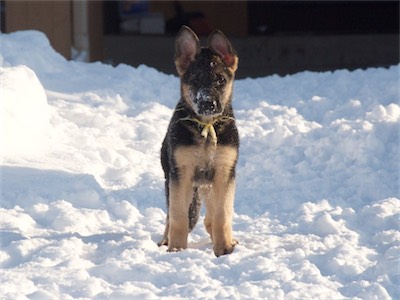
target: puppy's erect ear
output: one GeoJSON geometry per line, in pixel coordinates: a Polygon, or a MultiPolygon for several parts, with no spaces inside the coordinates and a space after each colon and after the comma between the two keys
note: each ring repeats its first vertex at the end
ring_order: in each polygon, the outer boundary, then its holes
{"type": "Polygon", "coordinates": [[[225,64],[234,72],[237,70],[238,64],[238,57],[235,51],[229,41],[221,31],[217,30],[211,33],[208,39],[208,46],[211,51],[220,56],[225,64]]]}
{"type": "Polygon", "coordinates": [[[179,75],[181,76],[195,59],[200,52],[201,51],[199,39],[195,33],[187,26],[183,26],[179,32],[175,44],[175,65],[179,75]]]}

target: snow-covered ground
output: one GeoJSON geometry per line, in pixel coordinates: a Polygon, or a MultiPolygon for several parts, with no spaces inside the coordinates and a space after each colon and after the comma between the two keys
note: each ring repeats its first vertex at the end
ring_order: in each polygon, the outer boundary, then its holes
{"type": "Polygon", "coordinates": [[[155,245],[161,239],[166,215],[162,172],[159,160],[160,145],[179,94],[179,79],[145,66],[134,68],[124,65],[114,67],[98,63],[90,64],[66,60],[52,49],[44,35],[34,30],[0,35],[1,93],[1,252],[1,299],[143,299],[147,298],[240,299],[400,299],[400,234],[399,131],[400,127],[399,65],[389,68],[319,73],[304,72],[291,76],[237,80],[234,89],[234,105],[241,138],[240,156],[237,172],[237,188],[233,228],[239,242],[233,254],[216,258],[201,220],[190,237],[189,249],[178,253],[167,253],[165,248],[155,245]]]}

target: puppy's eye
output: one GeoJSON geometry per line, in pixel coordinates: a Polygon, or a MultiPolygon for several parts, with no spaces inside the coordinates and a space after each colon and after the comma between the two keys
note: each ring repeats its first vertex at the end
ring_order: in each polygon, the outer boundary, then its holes
{"type": "Polygon", "coordinates": [[[219,86],[223,86],[226,82],[226,79],[221,75],[217,75],[219,76],[216,76],[215,80],[217,85],[219,86]]]}

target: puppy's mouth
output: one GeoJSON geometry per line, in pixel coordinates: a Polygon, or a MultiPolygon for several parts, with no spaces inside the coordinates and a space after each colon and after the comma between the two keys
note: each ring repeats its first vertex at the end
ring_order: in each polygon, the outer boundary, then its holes
{"type": "Polygon", "coordinates": [[[195,94],[191,92],[191,97],[193,104],[193,108],[196,114],[202,116],[211,117],[221,115],[223,111],[223,108],[220,101],[218,96],[213,94],[212,92],[207,89],[200,89],[195,94]]]}

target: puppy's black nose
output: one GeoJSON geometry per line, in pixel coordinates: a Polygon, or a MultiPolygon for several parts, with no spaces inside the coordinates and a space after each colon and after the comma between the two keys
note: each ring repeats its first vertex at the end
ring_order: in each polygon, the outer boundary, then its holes
{"type": "Polygon", "coordinates": [[[214,102],[215,101],[199,101],[198,104],[198,112],[201,114],[210,114],[215,111],[216,105],[214,102]]]}
{"type": "Polygon", "coordinates": [[[220,108],[217,101],[212,100],[208,100],[206,101],[199,101],[197,104],[197,113],[201,115],[213,115],[221,113],[221,109],[220,108]]]}
{"type": "Polygon", "coordinates": [[[212,96],[211,90],[202,89],[197,92],[194,102],[196,107],[196,112],[200,115],[213,115],[221,113],[221,106],[218,101],[216,96],[212,96]]]}

